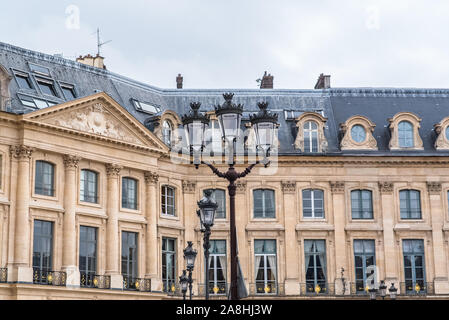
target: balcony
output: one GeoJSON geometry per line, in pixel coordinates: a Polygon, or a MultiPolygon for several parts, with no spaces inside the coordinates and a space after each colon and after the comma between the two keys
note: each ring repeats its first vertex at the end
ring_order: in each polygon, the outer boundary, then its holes
{"type": "MultiPolygon", "coordinates": [[[[224,282],[220,281],[219,283],[218,281],[216,287],[213,282],[209,282],[209,296],[212,297],[226,297],[229,288],[227,283],[223,281],[224,282]]],[[[205,285],[204,283],[202,284],[198,284],[198,296],[205,296],[205,285]]],[[[187,292],[188,296],[189,292],[187,292]]]]}
{"type": "Polygon", "coordinates": [[[61,286],[66,286],[66,279],[67,277],[65,272],[59,271],[50,271],[44,270],[37,268],[33,268],[33,283],[36,284],[46,285],[61,286]]]}
{"type": "Polygon", "coordinates": [[[400,288],[399,295],[402,296],[421,296],[432,295],[436,292],[434,292],[434,287],[433,282],[427,282],[417,281],[414,283],[411,281],[406,281],[408,282],[404,282],[400,283],[400,288]]]}
{"type": "Polygon", "coordinates": [[[125,290],[136,291],[147,292],[151,292],[151,279],[137,278],[130,277],[126,276],[123,276],[123,289],[125,290]]]}
{"type": "Polygon", "coordinates": [[[7,281],[7,268],[0,268],[0,283],[6,283],[7,281]]]}
{"type": "Polygon", "coordinates": [[[316,285],[313,283],[300,283],[300,293],[301,295],[314,296],[319,296],[334,295],[335,293],[335,286],[334,284],[322,283],[316,285]]]}
{"type": "Polygon", "coordinates": [[[111,289],[110,288],[111,284],[110,276],[98,275],[86,273],[80,273],[80,286],[86,288],[111,289]]]}
{"type": "Polygon", "coordinates": [[[264,295],[268,296],[273,295],[277,296],[284,295],[284,288],[283,284],[279,284],[275,281],[267,281],[266,283],[263,281],[258,281],[255,283],[250,283],[249,286],[249,295],[252,296],[256,295],[259,296],[264,296],[264,295]]]}
{"type": "Polygon", "coordinates": [[[163,280],[163,292],[167,293],[169,295],[173,295],[178,296],[182,295],[182,293],[179,284],[173,281],[169,280],[163,280]]]}

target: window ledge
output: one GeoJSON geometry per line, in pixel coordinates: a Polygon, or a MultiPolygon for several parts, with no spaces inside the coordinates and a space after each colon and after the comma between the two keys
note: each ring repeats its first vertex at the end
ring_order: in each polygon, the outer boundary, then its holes
{"type": "Polygon", "coordinates": [[[314,230],[332,231],[334,230],[334,226],[326,223],[312,223],[308,222],[310,223],[301,223],[296,225],[295,230],[298,231],[307,231],[311,230],[316,231],[314,230]]]}
{"type": "Polygon", "coordinates": [[[284,226],[280,224],[270,224],[268,225],[266,224],[252,223],[251,222],[247,224],[245,230],[248,231],[270,230],[277,230],[281,231],[285,230],[284,226]]]}
{"type": "MultiPolygon", "coordinates": [[[[399,223],[395,225],[394,226],[393,230],[396,231],[405,231],[409,230],[420,231],[432,231],[432,227],[425,224],[424,225],[425,222],[421,220],[417,220],[419,221],[413,221],[416,223],[416,222],[420,222],[424,224],[416,224],[411,225],[407,223],[399,223]]],[[[409,222],[411,221],[406,221],[409,222]]]]}
{"type": "Polygon", "coordinates": [[[379,225],[375,224],[372,224],[352,223],[345,226],[345,231],[383,231],[383,227],[379,225]]]}

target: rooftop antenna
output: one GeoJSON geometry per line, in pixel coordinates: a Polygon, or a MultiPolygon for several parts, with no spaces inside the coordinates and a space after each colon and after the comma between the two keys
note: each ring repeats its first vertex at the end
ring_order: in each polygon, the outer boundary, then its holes
{"type": "Polygon", "coordinates": [[[96,32],[97,36],[97,55],[100,56],[100,50],[102,46],[106,44],[111,42],[113,40],[104,41],[106,42],[101,42],[100,35],[100,31],[98,27],[96,32]]]}

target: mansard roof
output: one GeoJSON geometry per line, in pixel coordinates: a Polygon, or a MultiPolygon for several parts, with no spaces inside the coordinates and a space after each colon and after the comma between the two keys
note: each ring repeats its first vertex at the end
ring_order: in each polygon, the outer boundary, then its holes
{"type": "MultiPolygon", "coordinates": [[[[436,137],[433,126],[449,115],[449,89],[389,88],[338,88],[305,90],[301,89],[164,89],[153,86],[122,76],[107,70],[92,67],[70,60],[21,48],[0,42],[0,64],[13,76],[14,70],[30,73],[29,62],[48,68],[52,79],[59,82],[74,85],[78,99],[99,92],[105,92],[116,101],[141,123],[155,116],[136,109],[133,100],[151,104],[160,108],[160,113],[170,109],[180,115],[188,113],[190,102],[201,102],[201,111],[212,111],[214,105],[223,103],[222,93],[227,92],[235,93],[233,101],[244,105],[243,120],[248,119],[249,113],[258,112],[257,103],[261,101],[269,102],[268,109],[272,112],[278,113],[280,149],[279,153],[285,155],[302,155],[301,151],[294,148],[294,143],[297,130],[294,119],[304,112],[311,111],[319,112],[326,118],[325,133],[328,143],[327,155],[350,155],[389,156],[393,155],[406,156],[449,156],[449,152],[436,150],[434,144],[436,137]],[[388,119],[399,112],[412,112],[422,119],[420,133],[424,146],[424,150],[392,151],[388,149],[390,134],[388,119]],[[341,137],[339,126],[353,115],[365,116],[375,124],[374,136],[378,145],[378,151],[341,151],[339,145],[341,137]],[[293,113],[292,118],[286,116],[293,113]]],[[[24,105],[19,101],[18,93],[45,99],[57,104],[67,102],[60,89],[56,88],[59,97],[44,96],[39,91],[20,89],[14,78],[9,85],[11,100],[6,111],[16,113],[27,113],[37,110],[24,105]]]]}

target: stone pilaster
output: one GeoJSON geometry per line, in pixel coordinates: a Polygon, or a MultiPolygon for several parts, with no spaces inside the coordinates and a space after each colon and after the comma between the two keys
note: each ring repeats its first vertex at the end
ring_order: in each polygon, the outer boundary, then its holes
{"type": "Polygon", "coordinates": [[[76,209],[77,185],[76,172],[80,158],[72,155],[64,155],[63,159],[65,168],[64,199],[63,239],[63,254],[62,269],[66,272],[67,276],[66,282],[67,286],[80,286],[80,274],[77,261],[76,246],[76,209]]]}
{"type": "Polygon", "coordinates": [[[106,275],[111,275],[111,289],[123,289],[123,278],[120,273],[119,264],[120,259],[119,252],[120,237],[119,232],[118,223],[119,201],[120,201],[119,192],[119,188],[120,184],[119,175],[122,168],[121,166],[114,164],[106,164],[107,180],[107,212],[108,218],[107,222],[106,247],[106,275]]]}
{"type": "Polygon", "coordinates": [[[429,196],[430,210],[432,225],[432,237],[435,272],[434,287],[436,294],[449,294],[449,284],[447,274],[447,257],[444,242],[443,226],[444,222],[443,210],[442,187],[440,182],[427,182],[427,187],[429,196]]]}
{"type": "MultiPolygon", "coordinates": [[[[250,210],[252,216],[251,205],[248,203],[250,198],[247,192],[247,182],[243,180],[238,180],[235,182],[236,186],[235,205],[236,211],[235,217],[236,225],[237,243],[238,257],[244,279],[248,292],[249,287],[250,267],[251,269],[250,262],[251,259],[249,255],[247,234],[246,227],[248,223],[248,215],[246,214],[247,210],[250,210]]],[[[231,268],[230,261],[230,253],[229,255],[227,268],[228,272],[227,282],[230,283],[230,272],[231,268]]],[[[230,240],[227,243],[228,252],[231,253],[230,240]]],[[[230,221],[230,209],[228,211],[227,221],[230,221]]]]}
{"type": "Polygon", "coordinates": [[[33,279],[33,273],[32,264],[30,260],[30,237],[31,219],[29,210],[30,192],[31,188],[30,183],[31,179],[30,174],[30,160],[34,149],[28,146],[22,145],[10,146],[10,153],[12,160],[17,162],[17,177],[16,196],[15,211],[14,254],[13,262],[11,268],[8,268],[8,281],[23,283],[32,283],[33,279]]]}
{"type": "MultiPolygon", "coordinates": [[[[347,259],[345,226],[346,222],[345,211],[345,186],[344,182],[339,181],[335,182],[330,182],[332,198],[334,221],[335,251],[335,265],[336,269],[335,272],[336,276],[340,275],[341,267],[348,271],[347,259]]],[[[335,278],[335,290],[336,294],[348,294],[350,293],[348,284],[346,286],[346,292],[343,292],[343,288],[341,278],[335,278]]]]}
{"type": "Polygon", "coordinates": [[[159,255],[157,233],[157,217],[158,213],[157,200],[157,184],[159,176],[156,172],[144,172],[145,180],[145,214],[147,221],[146,250],[145,254],[146,260],[145,278],[150,278],[151,280],[152,291],[162,291],[162,282],[160,277],[158,277],[158,257],[159,255]]]}
{"type": "Polygon", "coordinates": [[[382,181],[378,182],[380,194],[380,205],[382,218],[383,230],[384,265],[385,266],[378,266],[384,268],[385,282],[388,288],[393,282],[396,288],[399,288],[399,284],[397,260],[397,256],[395,239],[394,228],[394,210],[395,206],[394,197],[394,186],[393,182],[387,181],[382,181]]]}
{"type": "Polygon", "coordinates": [[[285,295],[300,295],[300,290],[299,285],[300,281],[298,271],[298,251],[296,235],[296,213],[297,207],[293,204],[297,203],[296,194],[296,181],[282,181],[281,184],[283,192],[284,223],[285,229],[285,252],[287,253],[285,259],[285,268],[286,272],[285,279],[285,295]]]}
{"type": "MultiPolygon", "coordinates": [[[[177,273],[186,268],[184,259],[182,259],[182,251],[186,246],[187,241],[195,242],[196,237],[195,234],[195,227],[199,225],[199,219],[196,213],[198,209],[197,202],[198,199],[196,194],[197,186],[197,182],[193,180],[184,180],[182,183],[182,200],[183,210],[177,210],[177,214],[180,215],[183,211],[184,235],[183,239],[178,239],[179,256],[177,273]]],[[[198,292],[198,284],[204,283],[204,271],[201,271],[199,267],[195,267],[191,277],[194,279],[193,288],[194,292],[198,292]]],[[[201,265],[197,262],[205,256],[202,252],[202,246],[199,248],[195,248],[198,252],[196,263],[197,266],[201,265]]],[[[198,196],[202,197],[202,193],[198,196]]]]}

